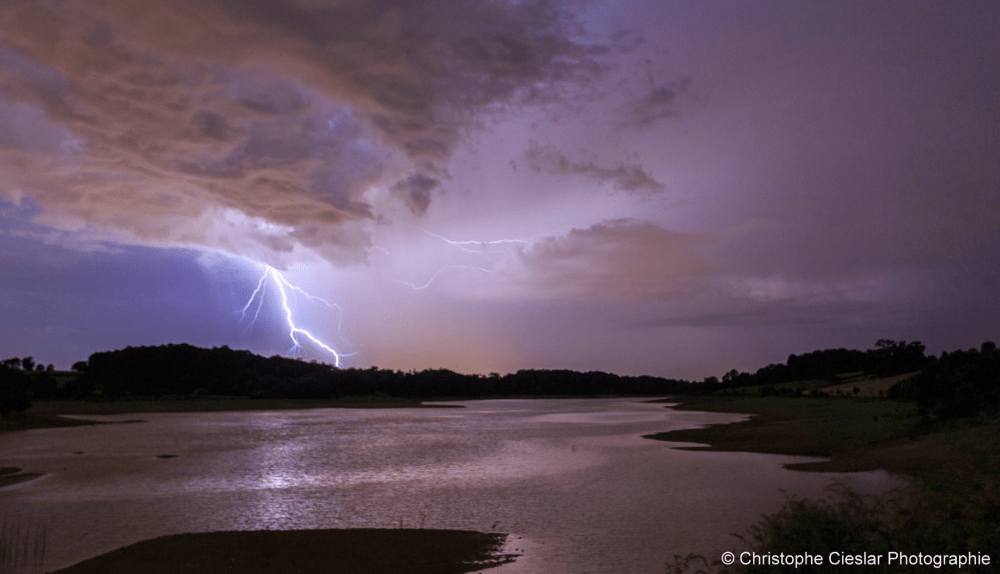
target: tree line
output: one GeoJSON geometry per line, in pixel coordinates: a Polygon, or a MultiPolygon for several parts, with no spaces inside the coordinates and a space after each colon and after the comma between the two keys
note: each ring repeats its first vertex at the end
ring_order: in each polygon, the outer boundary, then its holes
{"type": "Polygon", "coordinates": [[[684,392],[693,383],[650,376],[623,376],[602,372],[579,372],[567,370],[522,370],[511,374],[469,375],[443,369],[404,372],[373,367],[366,369],[341,369],[327,364],[303,361],[279,356],[263,357],[244,350],[234,350],[225,346],[208,349],[185,344],[168,344],[157,346],[141,346],[91,354],[88,360],[74,364],[75,379],[64,384],[56,395],[32,398],[102,399],[111,400],[132,397],[240,396],[254,398],[330,399],[345,396],[386,396],[417,399],[440,397],[466,398],[519,395],[531,396],[550,395],[578,396],[620,394],[625,395],[652,395],[684,392]]]}
{"type": "Polygon", "coordinates": [[[898,383],[889,389],[888,396],[897,400],[917,403],[925,417],[947,419],[985,415],[996,415],[1000,410],[1000,352],[994,342],[983,342],[979,349],[960,350],[942,353],[940,357],[930,357],[926,366],[919,374],[898,383]]]}
{"type": "Polygon", "coordinates": [[[761,385],[761,394],[778,393],[772,385],[820,379],[838,383],[837,374],[859,371],[878,378],[916,371],[920,374],[900,382],[889,390],[890,399],[917,402],[927,416],[950,418],[997,412],[1000,407],[1000,350],[990,341],[979,348],[926,357],[922,343],[881,339],[869,350],[826,349],[789,357],[786,363],[766,365],[752,374],[734,370],[696,382],[648,376],[622,376],[598,371],[582,372],[567,370],[522,370],[509,374],[469,375],[441,368],[406,372],[375,367],[341,369],[330,365],[276,356],[264,357],[225,346],[208,349],[185,344],[134,347],[97,353],[73,365],[74,374],[57,383],[53,366],[37,364],[32,357],[0,360],[0,415],[26,410],[33,400],[70,399],[109,400],[164,397],[235,396],[258,398],[330,399],[345,396],[387,396],[413,399],[525,396],[663,395],[716,392],[761,385]]]}
{"type": "Polygon", "coordinates": [[[925,347],[922,343],[880,339],[875,343],[875,347],[866,351],[850,350],[843,348],[820,350],[800,355],[790,354],[786,363],[772,363],[760,368],[754,374],[730,370],[720,378],[712,376],[704,379],[702,390],[706,392],[752,386],[765,386],[809,380],[824,380],[834,384],[838,382],[838,375],[853,372],[863,373],[873,377],[885,377],[922,370],[930,359],[924,355],[925,347]]]}
{"type": "Polygon", "coordinates": [[[37,364],[31,356],[22,358],[10,358],[0,362],[0,416],[6,417],[10,411],[23,411],[30,407],[32,397],[43,399],[55,398],[58,393],[58,386],[53,375],[54,365],[37,364]]]}

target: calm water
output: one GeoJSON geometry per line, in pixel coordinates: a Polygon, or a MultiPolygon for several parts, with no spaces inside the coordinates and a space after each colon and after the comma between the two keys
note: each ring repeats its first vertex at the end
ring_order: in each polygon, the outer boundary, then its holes
{"type": "MultiPolygon", "coordinates": [[[[49,534],[45,568],[53,569],[141,540],[172,533],[220,530],[361,527],[400,527],[456,528],[513,533],[512,545],[525,553],[514,563],[489,571],[494,574],[619,574],[664,572],[664,562],[675,554],[701,551],[716,559],[722,551],[740,548],[732,533],[743,532],[763,514],[777,510],[787,494],[816,495],[842,475],[785,471],[780,465],[793,458],[769,455],[678,451],[665,442],[642,439],[641,434],[743,419],[738,415],[678,412],[632,399],[601,400],[502,400],[465,402],[463,409],[321,410],[262,412],[182,413],[97,417],[103,420],[145,419],[145,423],[37,430],[0,435],[0,464],[49,474],[41,479],[0,490],[0,506],[6,514],[45,523],[49,534]]],[[[850,482],[862,490],[880,490],[897,484],[882,472],[853,475],[850,482]]]]}

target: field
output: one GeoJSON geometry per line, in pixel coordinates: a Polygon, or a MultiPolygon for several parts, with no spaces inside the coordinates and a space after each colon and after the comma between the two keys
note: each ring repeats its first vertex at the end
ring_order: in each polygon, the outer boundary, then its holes
{"type": "Polygon", "coordinates": [[[732,424],[660,433],[646,437],[659,440],[707,444],[702,447],[680,447],[690,450],[731,451],[827,457],[831,460],[786,465],[789,469],[828,472],[853,472],[879,469],[912,476],[944,472],[966,472],[969,476],[981,474],[985,463],[993,453],[1000,455],[1000,425],[961,420],[930,424],[921,417],[915,404],[860,397],[760,397],[729,396],[685,397],[678,410],[742,413],[753,415],[749,420],[732,424]]]}
{"type": "MultiPolygon", "coordinates": [[[[898,551],[949,554],[995,552],[1000,543],[1000,419],[986,416],[943,421],[924,418],[914,404],[858,396],[808,397],[721,396],[683,397],[683,403],[673,409],[753,414],[749,421],[655,434],[646,438],[708,445],[682,449],[830,457],[826,461],[785,464],[786,468],[802,471],[847,472],[883,469],[909,478],[909,488],[876,497],[861,497],[847,491],[819,501],[792,500],[777,514],[764,517],[744,538],[755,552],[773,552],[833,550],[856,553],[898,551]]],[[[673,564],[677,572],[685,572],[693,556],[673,564]]],[[[854,572],[879,572],[878,568],[858,567],[854,572]]],[[[925,567],[898,570],[915,573],[925,567]]],[[[709,571],[725,573],[735,571],[723,568],[709,571]]]]}

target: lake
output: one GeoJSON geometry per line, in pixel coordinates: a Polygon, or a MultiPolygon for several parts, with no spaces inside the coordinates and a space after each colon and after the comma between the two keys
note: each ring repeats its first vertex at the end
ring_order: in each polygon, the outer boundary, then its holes
{"type": "Polygon", "coordinates": [[[675,554],[702,553],[715,560],[722,551],[743,548],[731,533],[743,533],[765,513],[777,511],[787,495],[816,496],[838,479],[864,492],[880,491],[901,484],[882,471],[849,475],[784,471],[782,463],[812,459],[762,454],[679,451],[670,443],[640,438],[642,434],[742,420],[742,415],[675,411],[636,399],[469,400],[460,409],[328,409],[258,412],[168,413],[87,417],[108,421],[142,418],[142,423],[34,430],[0,435],[0,466],[16,466],[48,476],[0,490],[0,507],[5,515],[46,526],[47,544],[44,568],[50,571],[134,542],[167,534],[221,530],[381,527],[453,528],[511,533],[510,546],[525,553],[516,562],[488,571],[494,574],[619,574],[664,572],[664,563],[675,554]]]}

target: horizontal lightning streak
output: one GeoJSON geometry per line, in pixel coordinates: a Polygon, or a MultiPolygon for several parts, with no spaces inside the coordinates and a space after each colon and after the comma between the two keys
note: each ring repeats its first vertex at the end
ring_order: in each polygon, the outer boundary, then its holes
{"type": "Polygon", "coordinates": [[[455,241],[416,226],[411,226],[416,229],[430,236],[445,242],[460,249],[469,253],[482,253],[487,246],[507,244],[527,244],[531,242],[526,239],[506,239],[487,241],[455,241]],[[466,245],[476,245],[481,246],[479,250],[467,248],[466,245]]]}
{"type": "Polygon", "coordinates": [[[464,269],[477,270],[486,273],[492,273],[493,271],[485,268],[465,265],[446,265],[441,268],[430,277],[427,282],[420,286],[403,280],[387,277],[388,278],[393,281],[410,287],[416,290],[420,290],[427,289],[441,273],[449,269],[464,269]]]}
{"type": "MultiPolygon", "coordinates": [[[[534,238],[540,235],[525,239],[518,238],[483,241],[470,240],[466,241],[456,241],[411,224],[407,224],[408,226],[465,252],[477,255],[495,255],[500,251],[488,251],[488,247],[495,246],[526,245],[531,243],[534,238]]],[[[494,270],[479,266],[472,265],[450,264],[440,268],[424,283],[420,285],[391,277],[383,273],[383,276],[392,281],[419,290],[427,289],[443,272],[453,269],[465,269],[479,271],[486,273],[494,273],[494,270]]],[[[378,250],[388,255],[388,250],[381,247],[374,247],[368,251],[378,250]]]]}

